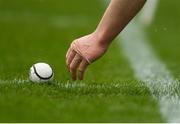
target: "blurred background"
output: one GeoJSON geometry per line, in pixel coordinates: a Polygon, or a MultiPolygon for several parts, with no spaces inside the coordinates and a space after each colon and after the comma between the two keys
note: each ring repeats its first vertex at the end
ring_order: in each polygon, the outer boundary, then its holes
{"type": "Polygon", "coordinates": [[[65,70],[64,64],[66,51],[71,41],[78,37],[91,31],[95,28],[100,15],[102,14],[102,7],[96,5],[101,2],[91,1],[87,3],[83,0],[78,2],[74,1],[52,0],[25,0],[27,1],[19,0],[15,1],[11,0],[0,0],[0,15],[1,31],[0,35],[1,45],[1,71],[3,75],[0,76],[3,78],[8,78],[8,79],[17,77],[26,76],[27,70],[33,63],[39,62],[43,61],[51,64],[60,70],[57,75],[57,78],[64,77],[65,70]],[[6,73],[8,70],[8,76],[6,73]]]}

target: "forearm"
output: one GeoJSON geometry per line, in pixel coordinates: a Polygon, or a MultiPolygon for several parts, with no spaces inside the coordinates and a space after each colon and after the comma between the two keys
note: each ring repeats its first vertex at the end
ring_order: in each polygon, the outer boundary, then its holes
{"type": "Polygon", "coordinates": [[[95,61],[101,57],[105,54],[107,50],[109,45],[112,41],[123,29],[129,22],[138,12],[141,9],[145,2],[145,0],[111,0],[111,2],[104,15],[100,23],[94,33],[84,36],[73,41],[66,55],[66,63],[70,73],[73,80],[77,80],[77,76],[81,81],[83,79],[86,68],[87,70],[88,65],[95,61]],[[77,71],[79,73],[79,77],[77,73],[77,71]]]}
{"type": "Polygon", "coordinates": [[[99,42],[99,43],[107,45],[109,45],[112,41],[124,28],[130,21],[139,11],[143,6],[146,0],[111,0],[111,2],[106,11],[104,15],[95,32],[94,32],[97,38],[98,36],[99,42]]]}

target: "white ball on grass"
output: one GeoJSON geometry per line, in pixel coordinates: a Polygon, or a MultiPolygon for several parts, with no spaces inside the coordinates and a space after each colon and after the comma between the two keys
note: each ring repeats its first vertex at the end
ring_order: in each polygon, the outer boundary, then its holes
{"type": "Polygon", "coordinates": [[[43,83],[52,81],[54,77],[54,74],[52,68],[50,67],[51,66],[45,63],[36,63],[38,64],[34,64],[30,69],[29,75],[29,79],[33,82],[38,83],[43,83]]]}

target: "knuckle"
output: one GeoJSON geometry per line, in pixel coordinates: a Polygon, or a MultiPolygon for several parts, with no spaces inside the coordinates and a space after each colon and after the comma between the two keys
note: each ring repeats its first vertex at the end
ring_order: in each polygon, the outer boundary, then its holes
{"type": "Polygon", "coordinates": [[[70,70],[74,70],[72,71],[76,70],[75,66],[71,65],[70,66],[70,70]]]}
{"type": "Polygon", "coordinates": [[[76,61],[81,61],[81,57],[77,57],[73,59],[76,61]]]}

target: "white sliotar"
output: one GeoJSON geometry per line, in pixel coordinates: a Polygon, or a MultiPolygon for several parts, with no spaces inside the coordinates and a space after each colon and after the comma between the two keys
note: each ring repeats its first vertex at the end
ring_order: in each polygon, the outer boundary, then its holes
{"type": "Polygon", "coordinates": [[[45,63],[36,63],[38,64],[34,64],[30,69],[29,75],[29,79],[33,82],[39,83],[43,83],[52,81],[54,77],[54,74],[52,68],[50,67],[51,66],[45,63]]]}

